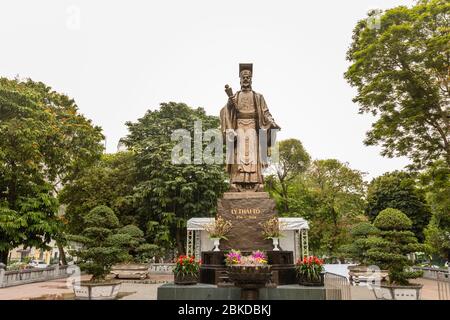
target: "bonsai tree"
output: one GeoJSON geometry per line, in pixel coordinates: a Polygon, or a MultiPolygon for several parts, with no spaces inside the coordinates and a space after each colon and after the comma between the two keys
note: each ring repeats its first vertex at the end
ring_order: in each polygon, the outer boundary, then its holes
{"type": "Polygon", "coordinates": [[[367,265],[368,261],[367,250],[374,246],[374,244],[379,243],[383,240],[379,236],[380,230],[370,223],[368,222],[360,222],[351,228],[350,233],[351,239],[351,243],[341,247],[340,250],[344,255],[351,258],[356,261],[361,265],[367,265]]]}
{"type": "Polygon", "coordinates": [[[80,235],[72,235],[69,239],[83,245],[76,252],[81,270],[85,271],[92,275],[91,282],[98,282],[104,281],[106,277],[110,272],[113,265],[119,262],[124,261],[130,258],[128,251],[123,245],[124,242],[117,239],[119,238],[115,232],[119,225],[119,220],[112,210],[106,206],[97,206],[88,213],[84,218],[83,230],[80,235]]]}
{"type": "Polygon", "coordinates": [[[382,269],[387,269],[389,273],[388,280],[390,285],[409,285],[408,279],[412,279],[420,277],[422,273],[419,271],[411,271],[407,268],[413,265],[413,261],[407,258],[407,254],[414,252],[423,250],[423,245],[419,244],[413,232],[409,230],[412,226],[412,222],[404,213],[396,209],[388,208],[381,211],[374,220],[374,226],[380,230],[381,239],[373,244],[371,248],[367,251],[367,255],[371,263],[378,265],[382,269]]]}

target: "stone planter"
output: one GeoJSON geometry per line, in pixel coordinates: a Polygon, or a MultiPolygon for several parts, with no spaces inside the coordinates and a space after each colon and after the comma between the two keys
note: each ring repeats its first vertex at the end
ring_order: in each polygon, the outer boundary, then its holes
{"type": "Polygon", "coordinates": [[[298,282],[299,285],[308,286],[324,286],[324,275],[323,271],[320,275],[319,279],[313,279],[315,280],[309,279],[303,275],[297,274],[298,282]]]}
{"type": "Polygon", "coordinates": [[[178,285],[194,285],[198,283],[199,276],[198,274],[194,275],[188,274],[184,274],[178,273],[180,274],[174,274],[174,283],[178,285]]]}
{"type": "Polygon", "coordinates": [[[358,284],[362,282],[369,282],[373,284],[376,281],[385,281],[388,275],[388,270],[380,270],[369,268],[369,266],[363,265],[357,265],[353,266],[347,266],[349,277],[349,282],[358,284]]]}
{"type": "Polygon", "coordinates": [[[116,278],[123,279],[140,279],[142,280],[147,278],[149,274],[148,266],[143,264],[119,264],[121,265],[116,265],[112,267],[111,273],[114,274],[116,278]]]}
{"type": "Polygon", "coordinates": [[[270,265],[257,266],[249,265],[251,266],[241,265],[234,265],[228,267],[228,273],[229,279],[233,282],[235,286],[241,288],[241,300],[258,300],[259,296],[259,289],[265,287],[266,285],[271,279],[272,274],[270,265]]]}
{"type": "Polygon", "coordinates": [[[420,300],[420,295],[423,285],[419,284],[413,284],[405,286],[390,285],[386,284],[382,284],[378,287],[374,287],[372,288],[374,292],[376,299],[381,300],[420,300]]]}
{"type": "Polygon", "coordinates": [[[81,281],[81,282],[73,284],[73,288],[76,300],[111,300],[116,299],[117,295],[119,292],[121,285],[121,281],[108,281],[96,283],[87,281],[81,281]]]}

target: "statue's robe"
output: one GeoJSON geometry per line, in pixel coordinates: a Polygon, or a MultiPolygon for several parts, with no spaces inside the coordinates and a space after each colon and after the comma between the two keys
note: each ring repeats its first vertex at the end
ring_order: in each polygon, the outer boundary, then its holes
{"type": "MultiPolygon", "coordinates": [[[[277,129],[262,94],[251,91],[253,98],[254,112],[252,118],[254,119],[255,139],[251,141],[257,145],[251,150],[256,150],[256,163],[246,165],[239,162],[239,155],[237,151],[239,147],[237,141],[240,137],[238,136],[234,143],[234,149],[231,154],[233,159],[232,164],[227,156],[227,170],[230,175],[230,183],[247,184],[262,184],[262,168],[267,167],[267,158],[269,149],[273,143],[271,129],[277,129]]],[[[228,101],[227,105],[222,108],[220,114],[220,119],[221,129],[225,143],[227,140],[227,130],[232,130],[237,131],[238,135],[247,129],[242,125],[242,121],[238,121],[241,114],[232,102],[228,101]]],[[[235,102],[239,104],[241,91],[238,91],[233,98],[235,102]]]]}

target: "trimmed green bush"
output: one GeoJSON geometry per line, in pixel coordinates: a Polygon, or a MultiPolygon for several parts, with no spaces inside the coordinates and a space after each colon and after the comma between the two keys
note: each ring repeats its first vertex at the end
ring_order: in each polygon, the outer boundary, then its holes
{"type": "Polygon", "coordinates": [[[392,208],[388,208],[381,211],[377,216],[374,221],[374,226],[382,230],[409,230],[412,226],[412,222],[402,211],[392,208]]]}
{"type": "Polygon", "coordinates": [[[418,243],[414,233],[408,230],[412,227],[412,222],[402,211],[390,208],[381,211],[375,219],[373,225],[382,231],[380,231],[381,241],[375,241],[370,245],[370,249],[367,250],[367,255],[371,263],[377,265],[382,269],[386,269],[390,272],[388,278],[390,284],[401,285],[409,285],[408,279],[413,279],[421,276],[422,273],[409,270],[408,267],[413,266],[413,261],[407,258],[407,254],[419,251],[423,251],[424,246],[418,243]]]}
{"type": "Polygon", "coordinates": [[[116,238],[115,229],[119,226],[119,222],[115,214],[109,207],[103,206],[97,206],[85,216],[83,230],[80,235],[72,235],[69,239],[82,245],[80,249],[75,253],[79,260],[80,269],[92,275],[91,282],[98,282],[103,281],[110,272],[113,265],[117,263],[128,259],[129,256],[127,250],[122,246],[123,242],[118,243],[116,238]]]}
{"type": "Polygon", "coordinates": [[[373,244],[383,240],[378,237],[380,230],[368,222],[362,222],[357,224],[351,228],[350,232],[352,239],[352,243],[342,246],[340,249],[344,256],[350,257],[361,264],[366,265],[368,261],[367,251],[373,244]]]}

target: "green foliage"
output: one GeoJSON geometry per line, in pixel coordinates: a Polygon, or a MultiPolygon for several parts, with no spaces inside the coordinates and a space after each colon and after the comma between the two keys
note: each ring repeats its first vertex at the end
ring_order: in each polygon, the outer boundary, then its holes
{"type": "Polygon", "coordinates": [[[138,224],[139,222],[135,216],[134,204],[132,199],[133,189],[136,183],[136,171],[133,152],[119,152],[115,154],[108,154],[102,155],[101,159],[82,173],[73,181],[65,186],[59,195],[60,201],[66,205],[66,217],[71,234],[72,233],[80,232],[83,221],[83,216],[92,209],[99,205],[105,205],[110,207],[116,212],[121,224],[138,224]]]}
{"type": "Polygon", "coordinates": [[[349,241],[349,236],[348,231],[351,225],[361,220],[364,207],[365,183],[363,180],[363,175],[360,171],[349,168],[348,164],[342,163],[334,159],[316,160],[308,171],[307,176],[309,188],[316,199],[317,204],[309,216],[311,227],[310,237],[312,245],[320,252],[333,256],[337,254],[339,247],[349,241]]]}
{"type": "Polygon", "coordinates": [[[351,236],[355,238],[358,237],[366,237],[370,236],[377,235],[379,234],[379,230],[369,222],[361,222],[352,227],[350,231],[351,236]]]}
{"type": "Polygon", "coordinates": [[[419,244],[413,232],[407,230],[411,227],[412,222],[405,214],[398,210],[391,208],[387,208],[379,213],[374,222],[374,226],[380,229],[380,235],[384,241],[374,241],[366,252],[370,262],[377,265],[381,268],[389,270],[389,282],[394,284],[405,285],[409,284],[408,279],[418,278],[422,273],[416,272],[408,271],[408,267],[413,265],[413,261],[409,259],[406,255],[418,251],[423,251],[424,246],[419,244]]]}
{"type": "Polygon", "coordinates": [[[345,75],[348,82],[358,90],[358,94],[354,99],[360,106],[359,113],[371,113],[378,116],[367,136],[366,145],[382,144],[382,154],[389,157],[398,156],[408,156],[418,168],[441,158],[450,166],[449,124],[448,120],[449,86],[448,79],[450,43],[450,3],[445,0],[431,0],[419,2],[410,8],[402,6],[387,10],[382,14],[379,28],[371,27],[366,19],[358,22],[353,33],[353,41],[347,53],[347,59],[351,64],[345,75]]]}
{"type": "Polygon", "coordinates": [[[350,230],[351,240],[348,244],[341,246],[340,251],[345,256],[350,257],[357,261],[361,264],[366,265],[368,262],[367,250],[376,245],[381,246],[385,244],[384,240],[379,237],[380,230],[370,223],[368,222],[360,222],[352,227],[350,230]]]}
{"type": "Polygon", "coordinates": [[[85,226],[89,227],[93,227],[100,226],[103,228],[110,229],[117,228],[119,225],[119,221],[113,210],[106,206],[101,205],[96,207],[89,212],[84,219],[85,221],[85,226]]]}
{"type": "Polygon", "coordinates": [[[382,230],[403,230],[410,229],[412,225],[412,221],[402,212],[399,210],[391,208],[386,208],[380,212],[374,221],[374,226],[382,230]]]}
{"type": "Polygon", "coordinates": [[[197,164],[173,164],[171,160],[172,149],[177,142],[170,139],[174,129],[187,129],[193,138],[194,128],[194,122],[198,120],[202,121],[203,130],[220,127],[218,117],[208,116],[202,108],[193,109],[182,103],[162,103],[159,110],[149,111],[135,123],[128,122],[129,135],[122,140],[134,154],[137,171],[137,184],[134,190],[134,201],[139,225],[146,233],[148,242],[167,248],[176,246],[179,252],[184,252],[187,220],[192,217],[212,216],[215,212],[218,197],[226,190],[225,173],[223,165],[197,164]]]}
{"type": "Polygon", "coordinates": [[[420,241],[424,240],[423,230],[428,224],[431,214],[425,199],[425,194],[422,189],[417,186],[417,182],[411,174],[399,171],[387,173],[372,180],[369,186],[367,196],[367,203],[366,212],[372,221],[383,209],[390,208],[395,208],[405,213],[413,222],[412,230],[420,241]]]}
{"type": "Polygon", "coordinates": [[[18,245],[44,247],[52,238],[58,238],[63,228],[63,224],[56,216],[58,206],[55,196],[59,186],[72,180],[87,166],[98,157],[103,148],[100,143],[103,138],[100,128],[93,126],[89,120],[79,114],[75,102],[65,95],[56,92],[41,82],[35,82],[29,79],[24,81],[0,78],[0,159],[0,204],[2,215],[0,219],[6,224],[0,227],[0,259],[4,259],[9,249],[18,245]]]}
{"type": "Polygon", "coordinates": [[[274,164],[273,165],[276,173],[266,178],[266,184],[269,191],[277,194],[280,198],[282,204],[280,208],[284,214],[289,212],[289,197],[288,193],[289,183],[291,181],[306,171],[310,164],[310,157],[300,141],[296,139],[289,139],[278,142],[278,154],[279,162],[274,164]]]}
{"type": "Polygon", "coordinates": [[[431,208],[432,214],[429,224],[424,231],[426,239],[426,243],[430,252],[432,253],[441,255],[445,259],[450,260],[450,202],[450,167],[448,167],[444,161],[439,161],[434,163],[424,172],[420,176],[421,183],[426,192],[426,198],[431,208]]]}

